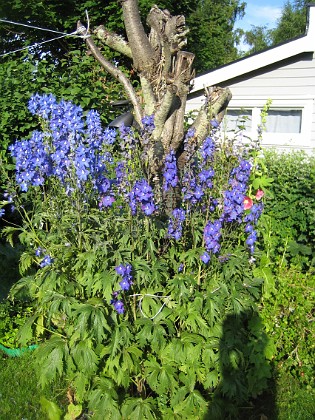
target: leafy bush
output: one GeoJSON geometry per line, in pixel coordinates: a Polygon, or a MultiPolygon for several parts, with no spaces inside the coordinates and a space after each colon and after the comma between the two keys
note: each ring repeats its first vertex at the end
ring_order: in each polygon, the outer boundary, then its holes
{"type": "MultiPolygon", "coordinates": [[[[25,248],[20,261],[20,269],[24,276],[12,289],[11,296],[15,298],[27,294],[34,303],[34,313],[20,330],[20,340],[23,345],[39,339],[42,343],[36,353],[40,371],[40,382],[45,385],[60,376],[69,378],[79,412],[82,404],[91,410],[95,419],[114,418],[201,418],[208,413],[212,418],[224,416],[227,409],[235,409],[250,396],[257,395],[266,387],[270,371],[267,361],[270,354],[269,342],[256,311],[256,303],[260,298],[261,280],[253,275],[257,223],[262,210],[261,192],[256,193],[250,184],[256,178],[257,149],[234,147],[229,143],[223,147],[216,143],[215,136],[207,138],[183,173],[178,174],[174,152],[170,149],[165,156],[163,177],[159,179],[145,164],[138,142],[140,135],[144,145],[154,126],[154,116],[144,117],[142,132],[124,126],[118,135],[115,130],[101,128],[99,115],[94,111],[89,112],[85,119],[81,108],[65,101],[58,103],[52,95],[34,95],[29,104],[29,109],[40,118],[43,130],[34,132],[30,140],[17,142],[10,149],[16,161],[16,184],[9,179],[2,213],[13,202],[23,221],[22,226],[7,226],[4,230],[10,242],[17,233],[25,248]]],[[[193,131],[187,131],[187,137],[194,135],[193,131]]]]}
{"type": "Polygon", "coordinates": [[[269,199],[266,200],[264,214],[261,220],[261,231],[264,236],[264,248],[268,254],[277,265],[285,264],[299,267],[304,270],[314,265],[315,259],[314,247],[315,241],[315,199],[314,195],[315,183],[315,160],[313,156],[308,156],[302,152],[294,152],[287,154],[281,154],[271,151],[265,151],[265,162],[268,174],[274,181],[269,189],[269,199]]]}
{"type": "Polygon", "coordinates": [[[274,342],[275,346],[274,361],[276,369],[286,374],[290,374],[294,378],[298,380],[302,386],[309,390],[314,388],[315,350],[314,306],[315,290],[315,277],[313,273],[302,274],[298,271],[282,269],[278,273],[274,292],[264,299],[261,315],[266,326],[267,333],[274,342]]]}

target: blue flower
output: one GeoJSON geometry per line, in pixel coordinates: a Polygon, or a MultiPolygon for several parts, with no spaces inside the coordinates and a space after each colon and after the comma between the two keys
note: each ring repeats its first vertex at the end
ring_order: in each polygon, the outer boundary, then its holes
{"type": "Polygon", "coordinates": [[[167,236],[176,240],[177,241],[182,237],[182,233],[183,227],[182,225],[186,218],[186,215],[185,210],[177,208],[173,210],[172,215],[172,216],[169,221],[168,230],[167,236]]]}
{"type": "Polygon", "coordinates": [[[0,210],[0,218],[2,218],[4,216],[5,212],[5,211],[2,207],[0,210]]]}
{"type": "Polygon", "coordinates": [[[200,257],[200,258],[205,264],[209,264],[208,263],[210,260],[210,256],[208,252],[206,250],[200,257]]]}
{"type": "Polygon", "coordinates": [[[146,133],[151,134],[155,128],[154,119],[154,115],[150,115],[152,116],[144,116],[142,119],[143,129],[146,133]]]}
{"type": "Polygon", "coordinates": [[[129,205],[133,215],[136,214],[137,209],[138,205],[146,215],[151,215],[156,209],[153,201],[154,197],[153,191],[151,187],[145,179],[140,180],[136,182],[132,190],[129,194],[129,205]]]}
{"type": "Polygon", "coordinates": [[[53,263],[53,259],[48,255],[44,256],[44,257],[40,264],[40,268],[41,266],[42,268],[50,265],[53,263]]]}
{"type": "Polygon", "coordinates": [[[165,156],[165,163],[163,175],[164,179],[164,183],[163,187],[165,191],[169,190],[170,187],[176,187],[178,183],[177,169],[176,158],[174,150],[170,150],[169,154],[165,156]]]}
{"type": "Polygon", "coordinates": [[[117,312],[119,314],[123,314],[125,310],[124,307],[123,301],[119,300],[112,300],[111,304],[112,303],[114,307],[114,308],[117,312]]]}
{"type": "Polygon", "coordinates": [[[116,272],[120,275],[123,276],[126,272],[126,267],[122,264],[118,265],[120,266],[115,267],[116,272]]]}
{"type": "Polygon", "coordinates": [[[207,251],[216,254],[220,251],[220,241],[221,237],[222,221],[220,220],[213,221],[215,222],[208,221],[204,229],[204,233],[203,236],[205,244],[205,247],[207,251]]]}
{"type": "Polygon", "coordinates": [[[115,200],[113,196],[107,195],[103,197],[102,197],[99,203],[99,207],[101,208],[104,207],[111,207],[113,203],[115,200]]]}

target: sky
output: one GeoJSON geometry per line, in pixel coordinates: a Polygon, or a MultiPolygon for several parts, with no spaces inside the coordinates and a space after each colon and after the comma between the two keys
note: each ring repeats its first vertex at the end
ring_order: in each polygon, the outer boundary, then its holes
{"type": "MultiPolygon", "coordinates": [[[[245,10],[245,15],[243,19],[236,21],[234,29],[240,28],[244,30],[250,30],[254,26],[266,26],[268,30],[274,28],[276,25],[277,19],[281,16],[281,12],[286,0],[244,0],[247,4],[245,10]]],[[[249,46],[245,44],[241,41],[240,45],[238,46],[238,50],[244,52],[248,50],[249,46]]]]}
{"type": "Polygon", "coordinates": [[[237,21],[234,28],[241,28],[245,30],[250,30],[252,25],[257,26],[266,26],[270,29],[274,28],[276,24],[277,19],[280,17],[282,8],[287,0],[244,0],[247,4],[245,11],[245,15],[243,19],[237,21]]]}

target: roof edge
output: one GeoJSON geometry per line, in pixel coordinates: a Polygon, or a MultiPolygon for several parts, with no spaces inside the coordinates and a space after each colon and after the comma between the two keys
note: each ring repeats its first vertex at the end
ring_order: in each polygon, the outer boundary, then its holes
{"type": "Polygon", "coordinates": [[[205,86],[212,86],[224,81],[231,79],[269,65],[283,60],[284,59],[306,52],[315,51],[315,3],[309,3],[307,6],[307,19],[305,33],[289,40],[241,58],[196,76],[194,80],[194,86],[191,93],[203,90],[205,86]],[[260,60],[260,55],[265,55],[265,58],[260,60]],[[261,60],[261,64],[257,63],[261,60]],[[246,70],[244,71],[245,66],[246,66],[246,70]]]}

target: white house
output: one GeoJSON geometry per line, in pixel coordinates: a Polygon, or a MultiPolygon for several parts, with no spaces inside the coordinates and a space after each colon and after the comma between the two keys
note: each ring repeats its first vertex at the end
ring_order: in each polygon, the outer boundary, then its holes
{"type": "Polygon", "coordinates": [[[198,109],[205,99],[204,94],[204,87],[213,86],[229,87],[233,96],[229,104],[226,121],[227,131],[231,130],[236,124],[235,120],[241,115],[247,116],[245,123],[246,134],[253,138],[257,138],[257,129],[260,122],[260,111],[270,98],[272,103],[267,116],[266,131],[263,135],[263,146],[281,149],[302,149],[308,152],[315,150],[315,2],[308,5],[308,22],[305,34],[292,40],[243,58],[199,76],[195,78],[193,87],[187,103],[187,111],[198,109]]]}

